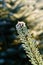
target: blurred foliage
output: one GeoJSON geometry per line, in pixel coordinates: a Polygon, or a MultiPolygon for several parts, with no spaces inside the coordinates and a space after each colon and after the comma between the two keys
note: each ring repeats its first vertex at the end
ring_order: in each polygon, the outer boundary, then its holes
{"type": "MultiPolygon", "coordinates": [[[[0,0],[0,52],[3,48],[3,51],[10,47],[10,48],[15,46],[16,48],[18,46],[18,48],[21,47],[17,45],[20,45],[21,44],[19,38],[18,40],[18,36],[15,26],[16,25],[18,21],[24,21],[26,24],[28,28],[30,33],[33,37],[34,38],[36,39],[37,43],[37,47],[38,47],[40,52],[42,55],[43,58],[43,52],[42,54],[43,50],[43,0],[0,0]]],[[[17,63],[15,60],[15,63],[19,64],[17,65],[28,65],[28,60],[26,60],[22,59],[20,57],[19,61],[16,57],[17,63]],[[21,59],[21,63],[21,64],[17,62],[20,61],[20,59],[21,59]]],[[[8,60],[5,61],[9,63],[10,64],[8,65],[12,65],[10,63],[12,61],[12,63],[13,63],[12,59],[11,61],[9,59],[10,62],[8,62],[8,60]]],[[[27,56],[26,58],[28,59],[27,56]]],[[[18,54],[19,55],[19,51],[18,54]]],[[[17,57],[19,58],[19,56],[17,57]]]]}

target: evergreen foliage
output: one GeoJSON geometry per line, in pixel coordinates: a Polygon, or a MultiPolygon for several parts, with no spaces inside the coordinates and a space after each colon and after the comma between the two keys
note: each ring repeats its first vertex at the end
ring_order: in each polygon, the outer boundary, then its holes
{"type": "Polygon", "coordinates": [[[20,23],[18,22],[17,26],[16,24],[17,31],[19,35],[19,37],[22,43],[24,43],[23,46],[26,52],[28,57],[29,57],[32,64],[35,65],[43,65],[43,60],[39,52],[37,47],[36,46],[37,43],[36,43],[35,39],[31,37],[30,33],[28,33],[28,30],[26,26],[24,26],[24,23],[20,23]]]}
{"type": "MultiPolygon", "coordinates": [[[[43,28],[42,29],[43,23],[42,19],[43,21],[43,18],[39,18],[42,17],[43,17],[43,13],[42,15],[43,11],[43,8],[40,7],[43,7],[43,6],[41,3],[40,6],[38,4],[40,3],[36,1],[38,0],[32,0],[34,1],[30,0],[31,1],[25,0],[0,0],[0,65],[30,65],[28,64],[32,65],[30,64],[36,65],[34,64],[38,65],[36,64],[37,62],[39,65],[43,65],[42,58],[40,54],[41,52],[39,54],[39,52],[36,47],[37,43],[35,41],[34,43],[33,36],[32,38],[30,34],[29,35],[29,36],[26,34],[28,34],[27,28],[26,27],[21,28],[24,30],[22,31],[20,27],[20,32],[18,28],[18,32],[19,31],[17,34],[16,25],[18,22],[18,21],[22,22],[20,21],[24,21],[26,24],[28,28],[31,32],[30,33],[32,33],[34,29],[36,30],[37,29],[38,31],[40,26],[41,31],[42,32],[39,32],[35,35],[37,36],[38,34],[38,37],[36,37],[35,38],[39,40],[38,38],[39,37],[41,41],[42,40],[43,41],[43,29],[42,31],[43,28]],[[25,40],[23,39],[28,39],[24,37],[26,36],[25,35],[26,35],[29,37],[27,38],[30,40],[25,40]],[[41,37],[40,33],[42,34],[42,35],[41,37]],[[30,61],[29,60],[31,59],[31,64],[30,61]],[[42,23],[41,27],[40,25],[42,23]],[[37,24],[38,27],[36,27],[37,24]],[[20,36],[18,36],[19,33],[20,36]],[[34,50],[34,53],[31,53],[33,52],[34,50]],[[32,55],[34,54],[34,57],[32,55]],[[35,56],[37,58],[34,58],[35,56]],[[41,21],[41,23],[39,22],[41,21]],[[26,33],[24,34],[22,33],[26,33]],[[32,51],[31,49],[32,47],[32,51]],[[32,52],[30,52],[31,50],[32,52]],[[37,57],[38,55],[38,59],[37,57]],[[34,61],[35,59],[35,63],[34,61]],[[24,36],[21,36],[22,35],[24,36]]],[[[40,43],[38,47],[40,48],[40,47],[40,43]]],[[[43,46],[43,44],[41,47],[42,47],[43,48],[42,46],[43,46]]],[[[23,25],[25,26],[25,24],[23,25]]]]}

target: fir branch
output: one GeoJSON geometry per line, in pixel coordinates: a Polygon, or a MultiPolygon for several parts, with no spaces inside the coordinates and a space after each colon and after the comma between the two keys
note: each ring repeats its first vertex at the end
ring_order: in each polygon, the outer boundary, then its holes
{"type": "Polygon", "coordinates": [[[23,23],[18,22],[18,24],[16,26],[17,31],[19,35],[19,37],[22,43],[23,41],[24,45],[23,45],[25,52],[26,50],[27,56],[32,60],[30,60],[33,65],[43,65],[43,61],[41,56],[39,52],[37,47],[36,46],[36,42],[31,36],[29,32],[28,34],[28,30],[26,26],[23,26],[24,23],[22,22],[23,23]]]}

